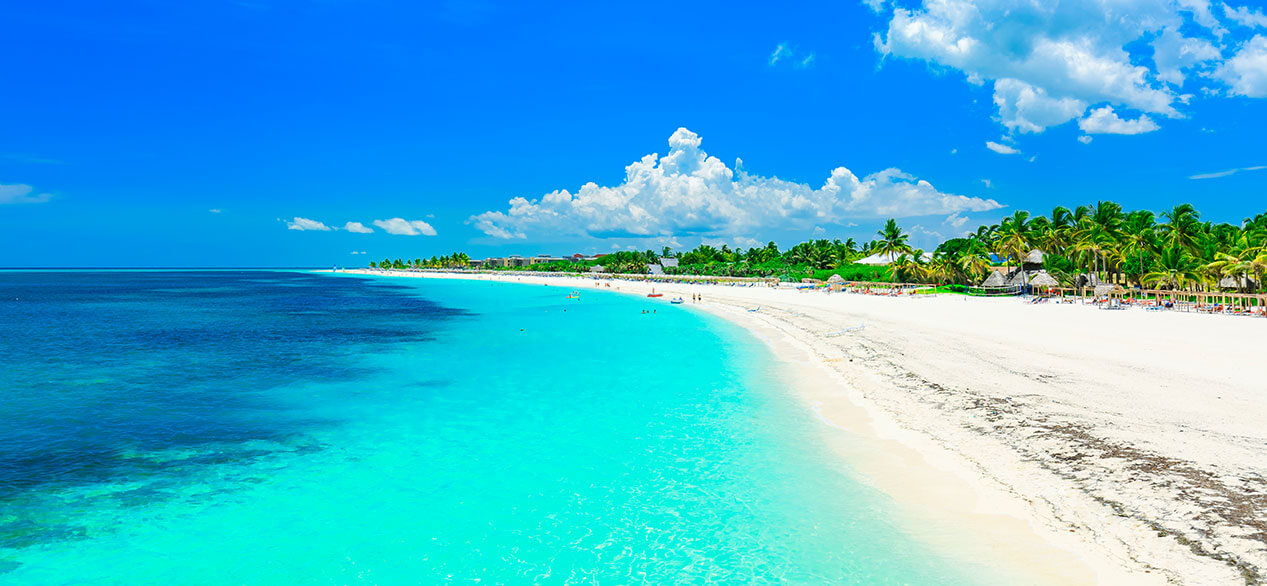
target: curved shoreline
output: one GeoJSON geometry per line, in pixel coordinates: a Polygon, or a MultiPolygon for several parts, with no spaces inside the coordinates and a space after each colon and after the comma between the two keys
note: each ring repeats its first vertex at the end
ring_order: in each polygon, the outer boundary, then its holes
{"type": "MultiPolygon", "coordinates": [[[[690,305],[732,321],[764,340],[794,379],[791,390],[825,421],[824,437],[869,483],[892,497],[909,517],[900,521],[917,537],[967,563],[990,559],[991,569],[1048,583],[1163,584],[1258,584],[1266,546],[1253,532],[1263,482],[1258,458],[1267,456],[1263,434],[1247,428],[1265,407],[1250,391],[1263,368],[1251,367],[1236,343],[1258,332],[1242,320],[1191,322],[1208,316],[1087,315],[1082,307],[1025,307],[1008,300],[898,299],[738,287],[654,284],[666,296],[704,294],[705,302],[690,305]],[[1105,341],[1080,334],[1088,321],[1111,319],[1118,330],[1149,336],[1145,354],[1099,359],[1105,341]],[[1227,345],[1198,358],[1184,352],[1184,337],[1219,334],[1227,345]],[[1201,410],[1208,399],[1173,396],[1186,385],[1209,388],[1227,405],[1201,410]],[[1050,328],[1048,343],[1034,343],[1010,329],[1016,319],[1020,333],[1033,326],[1050,328]],[[1243,365],[1241,372],[1209,380],[1200,365],[1219,367],[1225,362],[1243,365]],[[1065,328],[1072,328],[1078,350],[1059,355],[1067,346],[1065,328]],[[826,338],[859,322],[868,327],[826,338]],[[1071,364],[1099,374],[1073,373],[1071,364]],[[1205,445],[1187,446],[1199,437],[1205,445]]],[[[497,280],[592,290],[596,279],[450,273],[394,273],[400,276],[497,280]]],[[[610,289],[641,296],[653,285],[614,280],[610,289]]]]}

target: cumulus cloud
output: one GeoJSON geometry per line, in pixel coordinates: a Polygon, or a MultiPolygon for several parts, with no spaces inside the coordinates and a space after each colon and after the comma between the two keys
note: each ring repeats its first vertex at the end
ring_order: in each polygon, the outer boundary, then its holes
{"type": "Polygon", "coordinates": [[[1223,2],[1222,6],[1225,14],[1229,19],[1242,26],[1253,28],[1267,28],[1267,16],[1260,10],[1252,10],[1247,6],[1233,7],[1223,2]]]}
{"type": "Polygon", "coordinates": [[[1153,41],[1154,59],[1157,70],[1156,77],[1161,80],[1181,87],[1186,77],[1184,72],[1204,63],[1221,59],[1221,52],[1210,41],[1199,38],[1186,37],[1173,29],[1166,29],[1153,41]]]}
{"type": "Polygon", "coordinates": [[[1078,136],[1077,140],[1083,144],[1088,144],[1092,142],[1093,138],[1088,135],[1078,136]]]}
{"type": "Polygon", "coordinates": [[[1119,117],[1110,105],[1090,111],[1089,115],[1078,122],[1079,129],[1088,134],[1112,134],[1133,135],[1156,131],[1160,127],[1146,115],[1142,115],[1136,120],[1125,120],[1119,117]]]}
{"type": "Polygon", "coordinates": [[[488,211],[471,217],[468,221],[485,234],[502,239],[526,238],[529,233],[614,238],[641,238],[688,235],[723,235],[729,238],[772,229],[808,229],[824,223],[843,223],[850,218],[904,217],[997,209],[1002,206],[994,200],[943,193],[929,183],[892,167],[860,178],[844,166],[833,169],[821,187],[747,173],[739,161],[733,169],[700,149],[701,137],[681,127],[669,139],[670,150],[664,157],[652,153],[625,167],[625,181],[613,187],[587,183],[574,193],[564,190],[553,191],[533,200],[515,196],[504,211],[488,211]]]}
{"type": "Polygon", "coordinates": [[[1000,154],[1008,155],[1019,154],[1021,151],[1010,146],[992,141],[986,141],[985,146],[990,150],[1000,154]]]}
{"type": "Polygon", "coordinates": [[[1214,75],[1229,84],[1231,94],[1257,98],[1267,97],[1267,36],[1257,35],[1248,42],[1243,45],[1233,57],[1222,64],[1214,75]]]}
{"type": "Polygon", "coordinates": [[[418,235],[435,236],[436,232],[434,228],[425,221],[417,220],[410,221],[402,218],[392,218],[390,219],[373,221],[374,225],[382,229],[389,234],[398,235],[414,236],[418,235]]]}
{"type": "Polygon", "coordinates": [[[32,186],[24,184],[0,184],[0,204],[44,203],[51,199],[52,195],[48,193],[34,193],[32,186]]]}
{"type": "MultiPolygon", "coordinates": [[[[1235,94],[1257,97],[1267,94],[1267,69],[1260,60],[1267,49],[1256,39],[1246,44],[1237,56],[1224,62],[1224,38],[1228,33],[1205,0],[1151,0],[1123,2],[1096,0],[1063,0],[1059,2],[1019,2],[1012,0],[923,0],[913,7],[882,7],[887,23],[875,37],[875,48],[883,55],[926,61],[936,67],[961,71],[970,83],[994,82],[994,99],[1000,123],[1015,133],[1035,133],[1083,117],[1088,108],[1105,105],[1158,116],[1179,117],[1178,105],[1185,104],[1189,95],[1179,90],[1187,83],[1207,83],[1214,78],[1225,82],[1235,94]]],[[[1243,24],[1257,26],[1261,14],[1223,5],[1224,16],[1243,24]]]]}
{"type": "Polygon", "coordinates": [[[217,208],[212,208],[214,209],[208,209],[209,213],[215,214],[219,214],[222,213],[222,210],[217,208]]]}
{"type": "Polygon", "coordinates": [[[366,233],[373,233],[372,229],[359,222],[348,221],[342,229],[348,232],[365,234],[366,233]]]}
{"type": "Polygon", "coordinates": [[[1086,109],[1087,104],[1081,100],[1068,97],[1058,98],[1051,97],[1046,90],[1015,79],[1006,78],[995,82],[994,102],[998,109],[1001,122],[1010,130],[1025,133],[1038,133],[1050,126],[1058,125],[1078,117],[1086,109]]]}
{"type": "Polygon", "coordinates": [[[288,230],[307,231],[329,231],[332,229],[321,222],[301,217],[296,217],[287,223],[288,230]]]}

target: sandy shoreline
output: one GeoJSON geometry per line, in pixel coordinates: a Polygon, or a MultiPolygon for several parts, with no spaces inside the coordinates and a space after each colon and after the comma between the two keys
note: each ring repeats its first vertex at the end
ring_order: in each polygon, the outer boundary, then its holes
{"type": "MultiPolygon", "coordinates": [[[[865,480],[900,503],[916,536],[963,560],[992,560],[990,570],[1055,584],[1257,584],[1267,580],[1267,362],[1261,342],[1267,323],[1251,318],[1130,311],[1107,312],[1076,305],[1025,305],[1013,299],[893,298],[754,287],[654,284],[666,297],[702,294],[705,302],[690,305],[738,323],[766,342],[793,377],[789,387],[825,421],[823,436],[865,480]],[[824,334],[864,324],[864,328],[832,337],[824,334]]],[[[394,273],[400,275],[541,283],[581,290],[595,288],[595,279],[474,274],[394,273]]],[[[652,285],[614,280],[610,290],[643,295],[652,285]]]]}

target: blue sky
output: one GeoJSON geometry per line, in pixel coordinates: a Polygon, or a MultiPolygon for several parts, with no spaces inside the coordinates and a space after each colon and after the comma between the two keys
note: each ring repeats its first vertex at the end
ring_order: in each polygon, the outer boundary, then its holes
{"type": "Polygon", "coordinates": [[[1211,220],[1235,222],[1267,208],[1267,99],[1267,18],[1260,7],[1198,0],[1070,1],[1048,8],[998,0],[748,3],[419,3],[327,0],[300,2],[198,0],[190,2],[44,2],[5,6],[0,103],[0,266],[324,266],[466,251],[472,255],[564,253],[711,243],[795,242],[812,237],[868,239],[885,217],[896,216],[924,247],[1022,208],[1037,213],[1104,199],[1156,210],[1191,201],[1211,220]]]}

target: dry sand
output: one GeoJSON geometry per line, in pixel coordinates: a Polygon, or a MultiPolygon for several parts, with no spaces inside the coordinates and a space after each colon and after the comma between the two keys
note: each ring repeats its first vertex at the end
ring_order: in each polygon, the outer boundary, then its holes
{"type": "MultiPolygon", "coordinates": [[[[765,341],[789,371],[789,388],[824,420],[823,436],[867,482],[893,497],[913,534],[962,560],[992,560],[981,570],[1023,576],[1019,581],[1070,584],[1267,584],[1267,320],[1228,316],[1100,310],[1081,305],[1027,304],[1015,299],[900,298],[756,287],[653,284],[665,296],[649,304],[700,293],[705,301],[687,306],[709,311],[743,326],[765,341]],[[865,324],[864,328],[833,336],[826,334],[865,324]]],[[[596,279],[473,274],[395,273],[412,276],[495,279],[592,290],[596,279]]],[[[652,284],[612,280],[610,289],[644,296],[652,284]]]]}

